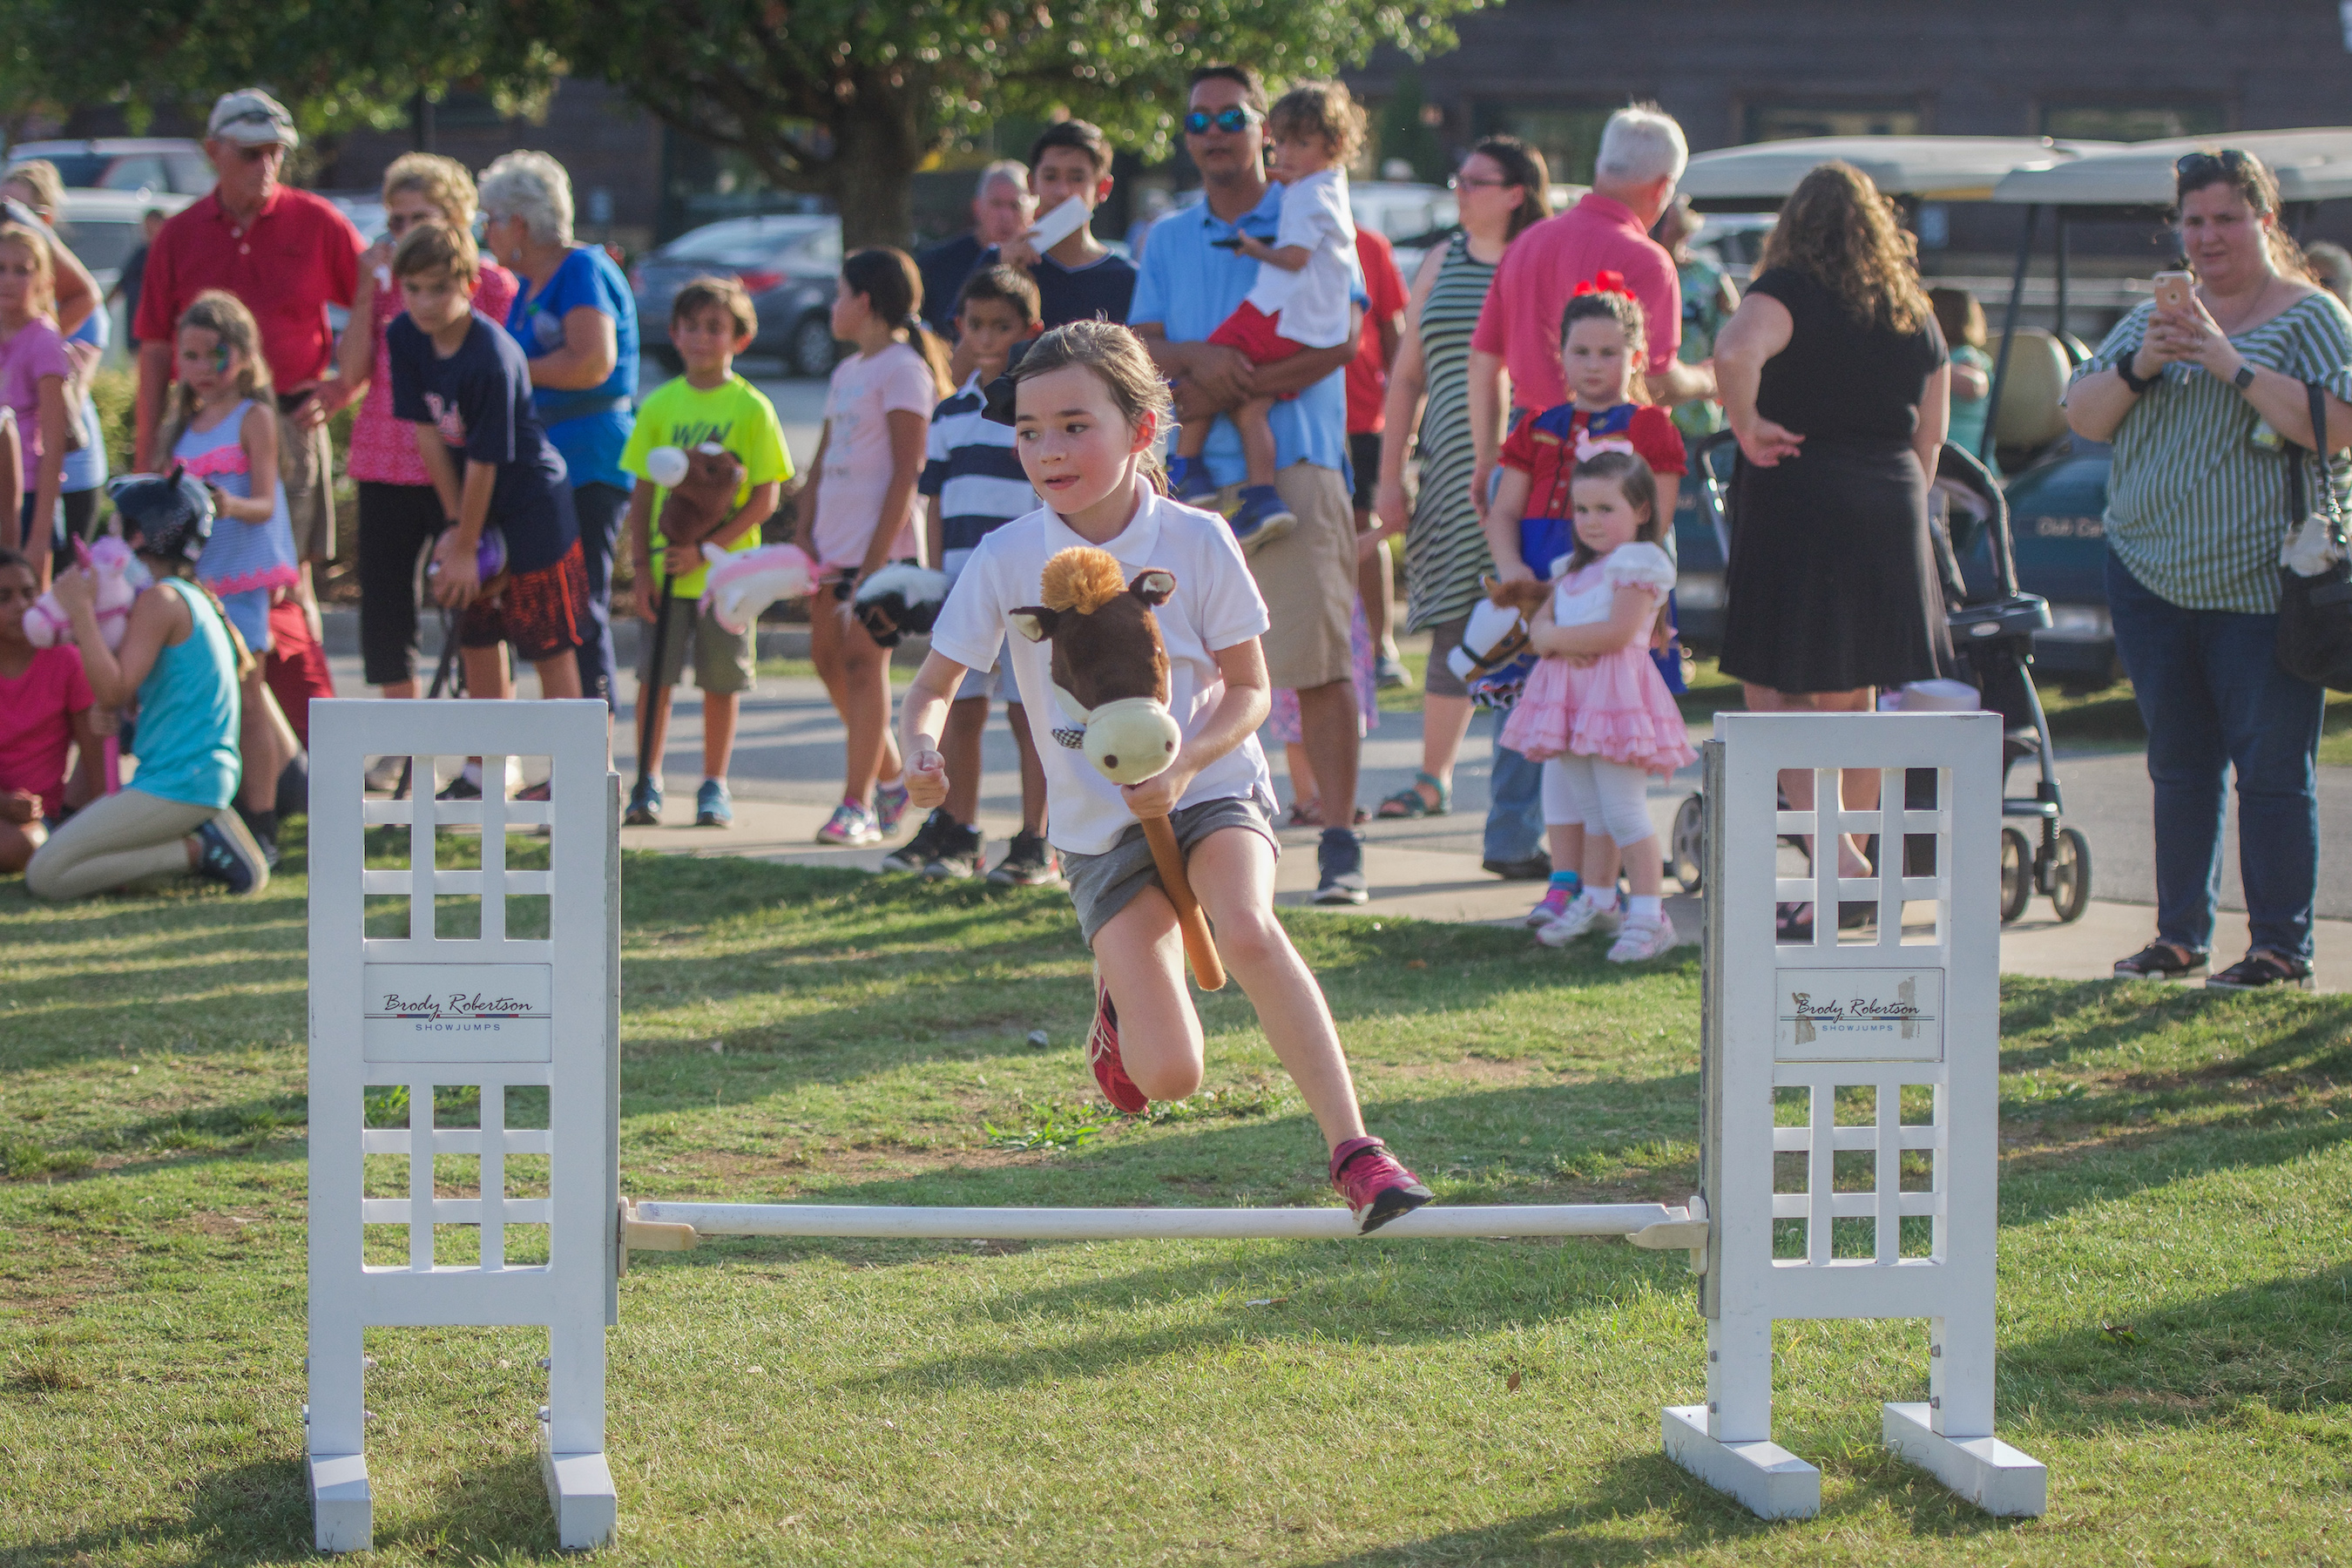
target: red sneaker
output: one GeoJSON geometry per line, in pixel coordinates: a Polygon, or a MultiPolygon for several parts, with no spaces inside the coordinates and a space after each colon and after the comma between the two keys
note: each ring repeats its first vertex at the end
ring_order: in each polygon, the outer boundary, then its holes
{"type": "Polygon", "coordinates": [[[1148,1107],[1148,1099],[1125,1071],[1119,1049],[1116,1009],[1107,988],[1097,973],[1096,980],[1098,1002],[1097,1012],[1087,1042],[1087,1053],[1095,1078],[1106,1100],[1118,1111],[1132,1115],[1143,1112],[1148,1107]]]}
{"type": "Polygon", "coordinates": [[[1382,1139],[1367,1136],[1346,1141],[1334,1151],[1330,1165],[1332,1184],[1346,1200],[1358,1223],[1360,1234],[1367,1234],[1432,1200],[1433,1194],[1415,1174],[1386,1152],[1382,1139]]]}

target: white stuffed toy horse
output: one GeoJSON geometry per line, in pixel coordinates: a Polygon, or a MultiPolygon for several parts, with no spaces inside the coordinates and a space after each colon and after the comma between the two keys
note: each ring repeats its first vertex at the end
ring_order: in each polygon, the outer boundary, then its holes
{"type": "MultiPolygon", "coordinates": [[[[89,545],[75,540],[76,552],[80,564],[96,577],[95,610],[101,637],[109,650],[118,650],[126,634],[131,605],[142,589],[152,584],[152,578],[122,539],[107,536],[89,545]]],[[[26,639],[37,648],[68,645],[73,637],[70,618],[58,605],[53,591],[41,595],[25,616],[23,626],[26,639]]]]}
{"type": "Polygon", "coordinates": [[[814,564],[799,546],[788,543],[761,546],[747,552],[731,552],[707,542],[700,547],[709,568],[701,604],[727,631],[739,635],[751,627],[769,605],[782,599],[803,597],[810,593],[815,575],[814,564]]]}

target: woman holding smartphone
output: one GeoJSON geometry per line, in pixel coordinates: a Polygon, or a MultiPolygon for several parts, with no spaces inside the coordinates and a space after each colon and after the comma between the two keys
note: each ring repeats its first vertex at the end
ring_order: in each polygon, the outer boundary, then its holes
{"type": "Polygon", "coordinates": [[[2178,160],[2176,220],[2195,281],[2179,273],[2159,279],[2158,297],[2129,312],[2073,378],[2066,411],[2075,435],[2115,445],[2106,514],[2106,588],[2116,640],[2148,735],[2147,765],[2154,790],[2157,904],[2156,940],[2114,966],[2118,978],[2179,978],[2207,967],[2218,890],[2225,771],[2236,769],[2241,868],[2252,939],[2248,954],[2205,983],[2227,990],[2311,984],[2317,854],[2316,749],[2325,706],[2324,689],[2284,673],[2276,661],[2278,553],[2287,523],[2285,467],[2324,448],[2340,498],[2352,476],[2340,450],[2352,439],[2352,314],[2309,279],[2297,247],[2280,227],[2277,182],[2257,158],[2236,149],[2189,153],[2178,160]],[[2321,389],[2326,430],[2313,432],[2307,385],[2321,389]],[[2278,436],[2303,449],[2281,453],[2278,436]]]}

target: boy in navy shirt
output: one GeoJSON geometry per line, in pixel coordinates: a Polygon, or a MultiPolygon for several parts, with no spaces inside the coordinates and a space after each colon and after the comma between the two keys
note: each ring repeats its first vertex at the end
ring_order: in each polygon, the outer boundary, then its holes
{"type": "MultiPolygon", "coordinates": [[[[1039,320],[1045,331],[1076,321],[1099,319],[1124,324],[1136,286],[1137,269],[1093,237],[1089,221],[1041,253],[1024,237],[982,252],[973,273],[1002,262],[1017,266],[1034,278],[1039,297],[1039,320]]],[[[1090,122],[1073,119],[1051,125],[1034,143],[1029,178],[1039,222],[1074,196],[1091,212],[1112,191],[1112,152],[1103,132],[1090,122]]]]}
{"type": "MultiPolygon", "coordinates": [[[[1006,368],[1015,348],[1038,334],[1039,292],[1027,275],[1010,265],[985,266],[964,281],[955,305],[957,345],[950,369],[959,389],[934,410],[919,490],[929,498],[927,552],[954,582],[985,536],[1039,505],[1016,452],[1012,427],[985,417],[985,390],[1006,368]]],[[[993,673],[969,671],[950,706],[940,744],[950,761],[950,793],[906,845],[883,859],[883,869],[919,871],[929,881],[977,875],[984,846],[975,825],[982,747],[991,696],[1003,699],[1020,756],[1024,822],[1006,858],[988,875],[992,885],[1051,886],[1060,882],[1053,850],[1045,839],[1045,777],[1024,710],[1003,663],[993,673]]]]}
{"type": "Polygon", "coordinates": [[[396,418],[415,424],[419,454],[440,499],[447,526],[431,553],[432,588],[440,604],[464,610],[458,630],[469,696],[499,699],[513,695],[500,644],[537,668],[543,698],[577,698],[583,694],[576,656],[588,619],[588,584],[564,461],[547,439],[534,408],[527,359],[512,336],[471,308],[480,264],[471,235],[436,222],[412,227],[392,259],[407,312],[391,322],[386,340],[396,418]],[[503,562],[485,574],[479,546],[491,531],[503,541],[503,562]]]}

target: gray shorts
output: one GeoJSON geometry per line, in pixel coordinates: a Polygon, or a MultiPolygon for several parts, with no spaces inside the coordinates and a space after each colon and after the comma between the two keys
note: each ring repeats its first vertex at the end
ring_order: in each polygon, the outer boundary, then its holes
{"type": "MultiPolygon", "coordinates": [[[[1146,888],[1161,885],[1150,847],[1140,824],[1132,825],[1108,851],[1089,855],[1060,850],[1061,866],[1080,921],[1082,935],[1089,946],[1100,930],[1146,888]]],[[[1193,847],[1211,834],[1233,826],[1259,832],[1278,857],[1280,846],[1271,823],[1276,805],[1270,797],[1255,793],[1250,796],[1220,798],[1181,808],[1171,816],[1179,847],[1189,856],[1193,847]]]]}
{"type": "Polygon", "coordinates": [[[1424,695],[1430,696],[1466,699],[1469,695],[1466,686],[1454,672],[1447,661],[1447,657],[1460,643],[1469,616],[1465,616],[1430,626],[1432,644],[1423,679],[1424,695]]]}

